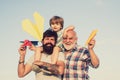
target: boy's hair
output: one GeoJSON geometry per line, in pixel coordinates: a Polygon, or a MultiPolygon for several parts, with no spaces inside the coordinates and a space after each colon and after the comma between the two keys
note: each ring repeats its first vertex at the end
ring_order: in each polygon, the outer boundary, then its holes
{"type": "Polygon", "coordinates": [[[45,37],[54,37],[55,39],[55,43],[56,45],[58,36],[56,32],[49,29],[47,30],[43,33],[43,37],[42,41],[43,41],[45,37]]]}
{"type": "Polygon", "coordinates": [[[51,27],[51,24],[55,24],[60,23],[61,25],[61,29],[63,29],[64,23],[64,21],[62,17],[56,16],[54,16],[50,19],[49,24],[51,27]]]}

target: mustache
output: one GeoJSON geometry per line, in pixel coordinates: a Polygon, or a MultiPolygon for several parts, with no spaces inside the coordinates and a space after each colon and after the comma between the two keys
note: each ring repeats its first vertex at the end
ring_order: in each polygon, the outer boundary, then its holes
{"type": "Polygon", "coordinates": [[[55,46],[51,43],[46,43],[45,45],[47,46],[48,45],[55,46]]]}

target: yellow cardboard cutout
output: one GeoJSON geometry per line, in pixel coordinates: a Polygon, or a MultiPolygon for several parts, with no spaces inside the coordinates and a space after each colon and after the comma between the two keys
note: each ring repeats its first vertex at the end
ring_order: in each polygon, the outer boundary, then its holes
{"type": "Polygon", "coordinates": [[[44,18],[36,12],[33,14],[35,20],[35,24],[33,23],[28,19],[23,20],[22,23],[22,27],[24,31],[25,31],[32,36],[38,40],[41,41],[43,36],[44,26],[44,18]]]}
{"type": "Polygon", "coordinates": [[[85,44],[87,46],[89,42],[93,39],[98,31],[97,29],[95,30],[93,30],[85,44]]]}

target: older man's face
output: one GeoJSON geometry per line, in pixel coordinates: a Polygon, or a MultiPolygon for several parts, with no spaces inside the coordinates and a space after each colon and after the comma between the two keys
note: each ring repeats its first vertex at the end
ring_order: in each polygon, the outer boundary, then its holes
{"type": "Polygon", "coordinates": [[[63,44],[66,50],[70,50],[73,49],[76,44],[77,40],[76,33],[72,31],[68,31],[66,35],[66,36],[63,37],[63,44]]]}

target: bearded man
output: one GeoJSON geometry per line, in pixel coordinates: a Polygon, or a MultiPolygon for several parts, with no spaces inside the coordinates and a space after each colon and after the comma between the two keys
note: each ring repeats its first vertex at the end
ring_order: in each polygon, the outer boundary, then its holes
{"type": "Polygon", "coordinates": [[[89,80],[88,72],[89,68],[89,66],[94,67],[92,68],[97,68],[99,65],[99,60],[95,53],[93,49],[95,44],[95,40],[92,39],[89,43],[88,46],[88,48],[82,47],[77,45],[77,38],[78,40],[76,32],[74,30],[70,30],[68,31],[67,32],[63,34],[63,43],[65,58],[65,65],[64,76],[63,80],[89,80]]]}
{"type": "MultiPolygon", "coordinates": [[[[41,56],[41,60],[39,61],[35,61],[34,63],[34,55],[28,60],[26,64],[24,64],[25,57],[26,53],[26,50],[25,46],[21,46],[19,49],[20,58],[18,66],[18,75],[20,78],[25,76],[33,70],[35,72],[36,80],[61,80],[61,75],[63,74],[64,70],[64,54],[60,53],[56,64],[51,64],[51,57],[53,50],[54,46],[55,47],[57,40],[57,33],[53,31],[49,30],[48,30],[44,32],[42,41],[43,51],[41,54],[42,54],[41,56]]],[[[40,49],[39,46],[38,48],[36,48],[37,53],[40,49]]]]}

